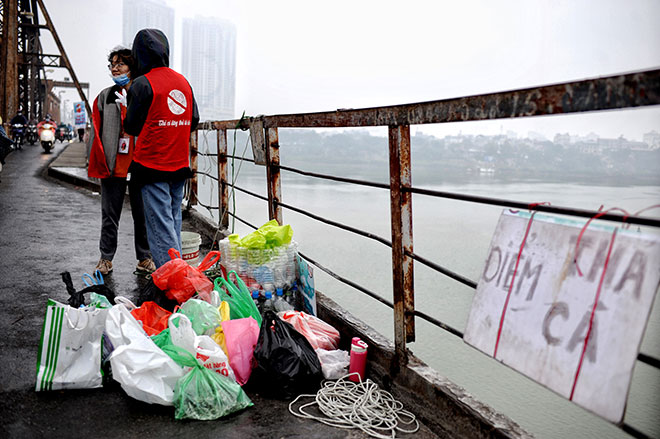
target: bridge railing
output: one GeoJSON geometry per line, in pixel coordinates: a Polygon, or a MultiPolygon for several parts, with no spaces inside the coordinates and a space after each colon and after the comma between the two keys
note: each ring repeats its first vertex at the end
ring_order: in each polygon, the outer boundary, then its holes
{"type": "MultiPolygon", "coordinates": [[[[329,275],[393,309],[395,353],[400,364],[408,362],[406,344],[415,341],[415,319],[420,318],[458,337],[464,336],[460,330],[438,320],[415,307],[414,261],[471,288],[476,288],[476,282],[415,252],[413,248],[413,225],[412,194],[519,209],[530,209],[530,201],[510,200],[425,189],[412,186],[410,126],[453,122],[534,117],[544,115],[577,113],[626,109],[660,104],[660,69],[633,73],[496,93],[402,105],[312,113],[251,117],[226,121],[204,122],[197,129],[215,131],[217,138],[217,151],[213,155],[217,163],[217,176],[196,169],[198,154],[198,136],[196,131],[191,137],[192,164],[197,172],[191,183],[188,199],[189,205],[200,204],[210,210],[218,210],[219,227],[226,230],[232,217],[255,229],[257,228],[230,210],[229,190],[238,191],[268,202],[268,218],[282,222],[282,210],[287,209],[317,221],[383,244],[391,249],[393,302],[361,285],[334,272],[323,263],[301,254],[304,259],[329,275]],[[280,165],[279,128],[342,128],[388,126],[389,160],[389,184],[334,176],[280,165]],[[382,189],[389,192],[391,217],[389,237],[380,236],[307,211],[304,207],[283,203],[280,173],[284,171],[315,178],[382,189]],[[267,197],[233,184],[228,177],[228,159],[251,162],[266,166],[267,197]],[[254,160],[228,154],[228,131],[249,129],[254,153],[254,160]],[[198,175],[205,175],[217,182],[217,205],[197,199],[197,179],[198,175]]],[[[600,212],[559,206],[535,205],[533,210],[591,219],[600,212]]],[[[660,227],[660,220],[647,217],[626,216],[610,213],[600,216],[601,220],[649,226],[660,227]]],[[[637,360],[660,369],[660,360],[641,352],[637,360]]],[[[643,433],[625,423],[620,428],[637,437],[644,437],[643,433]]]]}

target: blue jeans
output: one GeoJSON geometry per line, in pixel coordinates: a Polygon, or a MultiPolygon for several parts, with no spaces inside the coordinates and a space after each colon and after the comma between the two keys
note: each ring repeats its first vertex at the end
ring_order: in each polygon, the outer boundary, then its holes
{"type": "Polygon", "coordinates": [[[181,253],[181,226],[182,220],[181,207],[185,180],[173,182],[159,182],[146,184],[142,188],[142,195],[144,206],[144,212],[149,245],[155,265],[159,267],[171,259],[168,253],[169,248],[174,248],[181,253]]]}

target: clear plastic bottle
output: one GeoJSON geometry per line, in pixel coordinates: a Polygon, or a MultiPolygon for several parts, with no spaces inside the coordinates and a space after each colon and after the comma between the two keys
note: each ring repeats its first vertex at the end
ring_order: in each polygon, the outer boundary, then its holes
{"type": "Polygon", "coordinates": [[[254,289],[253,291],[252,289],[252,298],[260,314],[262,313],[262,304],[261,304],[259,291],[258,289],[254,289]]]}
{"type": "Polygon", "coordinates": [[[248,262],[248,249],[244,247],[238,247],[236,254],[237,258],[236,269],[239,276],[243,281],[244,283],[248,283],[248,271],[249,267],[248,262]]]}
{"type": "Polygon", "coordinates": [[[263,303],[262,302],[261,312],[263,316],[267,311],[274,311],[274,308],[272,296],[272,290],[265,289],[265,299],[263,303]]]}
{"type": "Polygon", "coordinates": [[[293,306],[290,305],[284,298],[282,289],[278,288],[276,291],[276,296],[273,302],[273,307],[276,313],[277,312],[293,310],[293,306]]]}
{"type": "Polygon", "coordinates": [[[284,298],[286,302],[290,304],[293,309],[297,308],[298,301],[297,281],[293,280],[291,287],[286,290],[284,298]]]}
{"type": "Polygon", "coordinates": [[[277,257],[273,262],[273,280],[275,292],[281,291],[283,292],[285,287],[284,268],[284,259],[282,256],[286,256],[285,252],[282,252],[281,256],[277,257]]]}

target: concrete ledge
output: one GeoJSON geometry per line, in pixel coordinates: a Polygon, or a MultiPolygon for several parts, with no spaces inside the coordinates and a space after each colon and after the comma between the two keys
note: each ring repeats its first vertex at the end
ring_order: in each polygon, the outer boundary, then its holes
{"type": "Polygon", "coordinates": [[[47,170],[47,175],[62,181],[94,191],[100,192],[100,183],[95,179],[83,178],[79,176],[74,173],[68,172],[66,168],[64,168],[49,166],[47,170]]]}
{"type": "MultiPolygon", "coordinates": [[[[462,388],[448,380],[409,352],[409,364],[402,367],[396,364],[393,343],[342,308],[335,302],[317,291],[317,311],[320,318],[337,329],[344,336],[348,334],[357,334],[370,345],[367,369],[367,376],[403,403],[405,407],[416,415],[420,421],[440,437],[453,438],[530,438],[534,437],[509,418],[497,412],[487,405],[477,400],[462,388]]],[[[342,339],[341,348],[348,350],[350,345],[350,339],[342,339]]]]}

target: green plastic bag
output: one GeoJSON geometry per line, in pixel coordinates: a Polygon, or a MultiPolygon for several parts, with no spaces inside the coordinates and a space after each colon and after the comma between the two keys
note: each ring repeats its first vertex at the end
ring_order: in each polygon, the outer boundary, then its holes
{"type": "Polygon", "coordinates": [[[220,313],[217,307],[214,306],[205,301],[196,299],[189,299],[180,306],[179,312],[183,313],[190,319],[193,329],[197,335],[210,335],[214,333],[216,328],[220,323],[220,313]]]}
{"type": "Polygon", "coordinates": [[[252,402],[237,382],[232,379],[204,367],[197,361],[191,353],[179,347],[170,345],[164,347],[163,351],[182,367],[193,367],[189,372],[177,381],[174,391],[174,398],[175,416],[176,420],[183,419],[214,420],[243,409],[252,406],[252,402]]]}
{"type": "Polygon", "coordinates": [[[108,309],[112,307],[112,305],[108,299],[103,295],[98,293],[92,292],[90,295],[90,302],[89,306],[92,306],[101,309],[108,309]]]}
{"type": "Polygon", "coordinates": [[[214,289],[219,293],[221,300],[228,302],[230,306],[230,316],[232,320],[247,317],[253,317],[261,326],[261,316],[251,296],[247,287],[235,271],[230,271],[227,275],[228,279],[233,272],[238,285],[235,284],[221,277],[216,278],[214,282],[214,289]]]}
{"type": "Polygon", "coordinates": [[[165,346],[172,345],[171,339],[170,332],[169,328],[166,328],[158,334],[151,336],[152,341],[160,348],[163,349],[165,346]]]}
{"type": "Polygon", "coordinates": [[[279,226],[277,220],[273,219],[260,227],[260,228],[242,238],[237,234],[228,235],[229,243],[250,249],[263,249],[276,247],[290,243],[293,235],[290,225],[279,226]]]}

